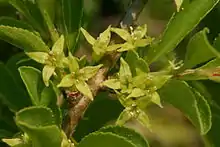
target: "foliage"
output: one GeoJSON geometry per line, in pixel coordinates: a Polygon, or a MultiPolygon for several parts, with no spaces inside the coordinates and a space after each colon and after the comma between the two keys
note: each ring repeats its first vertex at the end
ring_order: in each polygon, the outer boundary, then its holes
{"type": "MultiPolygon", "coordinates": [[[[180,110],[202,135],[207,137],[213,146],[219,145],[214,128],[219,125],[219,100],[216,100],[218,91],[210,88],[206,81],[218,90],[220,80],[220,56],[219,51],[220,37],[216,37],[213,44],[209,39],[209,33],[213,31],[207,27],[202,27],[198,24],[217,6],[219,0],[175,0],[175,11],[169,21],[162,35],[158,37],[150,36],[148,24],[138,24],[133,17],[129,24],[127,15],[138,17],[139,13],[134,8],[137,2],[131,2],[131,7],[126,10],[126,15],[120,28],[110,24],[97,38],[89,33],[87,18],[92,16],[86,13],[84,1],[80,0],[28,0],[9,0],[5,2],[0,2],[16,9],[19,18],[4,16],[0,17],[0,39],[22,50],[22,53],[16,54],[5,63],[0,62],[0,109],[7,109],[12,120],[2,117],[4,122],[14,127],[14,130],[0,126],[0,136],[3,142],[13,147],[44,147],[48,146],[61,147],[82,147],[93,146],[100,147],[104,146],[133,147],[149,147],[147,139],[132,129],[125,127],[125,124],[131,120],[135,120],[146,129],[154,131],[151,126],[151,119],[148,114],[148,108],[154,104],[162,109],[167,102],[180,110]],[[77,56],[77,52],[81,49],[81,41],[85,38],[92,50],[90,55],[84,56],[77,56]],[[86,117],[91,117],[94,113],[102,113],[101,121],[95,120],[89,120],[92,132],[84,129],[89,126],[85,122],[86,117]],[[103,127],[106,123],[116,118],[114,125],[103,127]],[[184,45],[184,51],[180,51],[180,47],[185,40],[190,40],[184,45]],[[159,69],[154,70],[153,66],[157,63],[161,65],[159,69]],[[184,55],[183,60],[178,56],[179,52],[184,55]],[[102,99],[99,99],[100,93],[105,90],[105,94],[101,95],[102,99]],[[109,97],[117,97],[112,101],[109,97]],[[112,116],[104,116],[107,112],[112,116]],[[78,144],[76,140],[81,140],[78,144]]],[[[150,6],[159,8],[158,2],[151,2],[150,6]]],[[[141,4],[140,11],[145,6],[141,4]]],[[[153,8],[151,14],[156,10],[153,8]]]]}

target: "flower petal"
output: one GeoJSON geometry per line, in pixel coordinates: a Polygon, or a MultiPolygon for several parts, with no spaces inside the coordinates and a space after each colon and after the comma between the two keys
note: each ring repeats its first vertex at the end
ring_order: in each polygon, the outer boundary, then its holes
{"type": "Polygon", "coordinates": [[[45,64],[47,59],[48,59],[49,56],[48,53],[44,52],[26,52],[25,54],[31,58],[32,59],[39,63],[44,64],[45,64]]]}
{"type": "Polygon", "coordinates": [[[45,65],[42,72],[43,76],[43,80],[46,86],[48,87],[49,85],[49,80],[53,74],[55,70],[55,67],[54,66],[46,65],[45,65]]]}

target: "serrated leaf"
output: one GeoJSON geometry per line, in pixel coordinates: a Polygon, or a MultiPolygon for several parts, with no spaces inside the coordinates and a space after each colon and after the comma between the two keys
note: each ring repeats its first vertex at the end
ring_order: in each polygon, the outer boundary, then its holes
{"type": "Polygon", "coordinates": [[[184,67],[186,68],[190,68],[194,67],[199,64],[203,63],[209,60],[214,57],[218,56],[219,53],[218,53],[216,49],[211,46],[208,40],[206,34],[210,31],[206,28],[204,29],[193,36],[189,42],[187,46],[187,50],[184,62],[184,67]]]}
{"type": "Polygon", "coordinates": [[[78,90],[84,95],[90,99],[91,100],[93,100],[93,95],[87,83],[83,81],[79,80],[76,80],[75,85],[77,89],[78,90]]]}
{"type": "Polygon", "coordinates": [[[28,92],[32,101],[32,104],[35,105],[42,106],[46,106],[52,109],[53,112],[56,120],[57,125],[60,125],[61,119],[61,118],[58,106],[56,105],[57,101],[57,97],[54,91],[52,83],[51,85],[50,83],[49,87],[45,87],[44,83],[42,79],[42,75],[40,71],[39,70],[32,67],[28,67],[22,66],[24,67],[20,67],[19,70],[20,74],[28,92]]]}
{"type": "Polygon", "coordinates": [[[79,38],[80,28],[82,24],[83,8],[84,2],[81,0],[62,0],[62,11],[63,21],[63,25],[65,32],[65,38],[67,46],[70,52],[72,53],[75,51],[77,42],[79,38]]]}
{"type": "Polygon", "coordinates": [[[111,79],[107,80],[102,83],[103,85],[109,87],[107,88],[116,89],[120,89],[121,88],[120,83],[121,82],[117,79],[111,79]]]}
{"type": "Polygon", "coordinates": [[[38,92],[38,88],[43,87],[43,86],[41,82],[41,76],[40,71],[32,67],[28,67],[22,66],[24,67],[20,67],[19,70],[21,77],[24,83],[29,94],[33,105],[39,105],[40,101],[40,96],[38,92]]]}
{"type": "Polygon", "coordinates": [[[79,70],[80,75],[82,76],[84,80],[87,80],[91,78],[96,75],[96,74],[98,71],[103,65],[99,65],[95,66],[87,66],[79,70]]]}
{"type": "Polygon", "coordinates": [[[7,105],[7,106],[10,110],[15,112],[24,107],[26,107],[31,104],[31,103],[28,97],[20,85],[17,83],[16,82],[12,74],[11,73],[4,64],[0,62],[0,97],[0,101],[7,105]]]}
{"type": "Polygon", "coordinates": [[[128,84],[128,82],[130,82],[132,78],[132,74],[129,66],[123,58],[121,58],[120,61],[120,69],[119,73],[120,79],[119,77],[121,84],[128,84]]]}
{"type": "Polygon", "coordinates": [[[32,59],[39,63],[44,64],[45,64],[49,57],[48,53],[42,52],[27,52],[26,55],[27,55],[32,59]]]}
{"type": "Polygon", "coordinates": [[[0,25],[0,39],[1,39],[11,44],[16,46],[17,47],[22,49],[27,52],[40,51],[44,52],[48,52],[49,50],[48,46],[44,43],[40,37],[31,32],[30,31],[19,28],[18,28],[7,26],[0,25]]]}
{"type": "Polygon", "coordinates": [[[87,40],[89,44],[94,45],[96,41],[96,39],[89,34],[85,29],[82,28],[80,29],[86,39],[87,40]]]}
{"type": "Polygon", "coordinates": [[[16,114],[16,119],[15,119],[17,124],[21,129],[23,131],[28,134],[28,135],[32,141],[32,144],[37,147],[44,147],[48,146],[59,147],[61,146],[62,137],[61,136],[61,132],[59,128],[55,125],[55,121],[53,117],[52,111],[48,108],[44,107],[31,107],[23,109],[17,113],[16,114]]]}
{"type": "Polygon", "coordinates": [[[51,77],[55,71],[55,67],[54,66],[46,65],[45,65],[42,72],[43,80],[46,86],[49,86],[49,81],[51,77]]]}
{"type": "Polygon", "coordinates": [[[164,87],[159,90],[159,92],[161,99],[162,100],[171,104],[175,107],[182,111],[192,122],[195,126],[196,127],[197,127],[201,134],[205,134],[210,130],[211,124],[211,117],[210,108],[207,102],[204,98],[203,96],[199,95],[199,93],[195,91],[195,94],[191,89],[187,83],[182,81],[176,80],[170,80],[169,82],[164,85],[164,87]]]}
{"type": "Polygon", "coordinates": [[[67,74],[69,75],[64,76],[61,81],[60,84],[57,85],[57,87],[69,87],[73,86],[73,85],[75,81],[75,79],[74,79],[72,74],[67,74]]]}
{"type": "Polygon", "coordinates": [[[136,132],[135,130],[120,126],[106,126],[108,127],[104,127],[97,131],[102,132],[110,132],[124,137],[131,141],[133,141],[131,142],[137,146],[135,147],[147,147],[149,146],[147,141],[145,140],[143,136],[136,132]]]}
{"type": "Polygon", "coordinates": [[[95,132],[97,133],[93,133],[87,136],[79,143],[78,147],[86,147],[90,146],[99,147],[104,147],[102,146],[109,147],[115,146],[122,147],[135,147],[135,143],[134,145],[132,142],[125,138],[115,134],[108,132],[105,133],[101,132],[95,132]]]}
{"type": "Polygon", "coordinates": [[[120,37],[126,41],[127,41],[131,40],[131,36],[129,32],[127,30],[118,28],[111,28],[111,31],[115,33],[120,36],[120,37]]]}
{"type": "Polygon", "coordinates": [[[174,15],[170,21],[167,26],[167,28],[164,32],[159,43],[151,48],[147,54],[147,59],[149,64],[155,61],[162,56],[167,53],[170,52],[176,48],[179,43],[183,40],[185,36],[189,34],[196,26],[214,7],[219,1],[220,0],[193,0],[193,1],[188,4],[188,5],[184,7],[184,10],[179,12],[174,15]],[[194,19],[189,19],[189,18],[193,18],[194,19]]]}
{"type": "Polygon", "coordinates": [[[2,16],[4,17],[0,17],[0,25],[9,26],[13,27],[20,28],[27,30],[28,30],[37,34],[37,31],[36,33],[32,26],[27,23],[26,23],[22,21],[20,21],[10,17],[6,17],[2,16]]]}
{"type": "Polygon", "coordinates": [[[55,43],[52,48],[52,52],[56,54],[57,55],[61,55],[63,53],[64,47],[64,37],[62,34],[60,37],[55,43]]]}

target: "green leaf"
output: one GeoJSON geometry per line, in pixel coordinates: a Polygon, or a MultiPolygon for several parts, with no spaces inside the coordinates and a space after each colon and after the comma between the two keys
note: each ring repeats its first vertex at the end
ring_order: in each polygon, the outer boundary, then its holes
{"type": "Polygon", "coordinates": [[[40,97],[39,93],[38,88],[43,87],[42,78],[39,70],[36,69],[32,67],[28,67],[22,66],[24,67],[20,67],[19,70],[21,77],[24,83],[29,94],[33,105],[39,105],[40,103],[40,97]]]}
{"type": "Polygon", "coordinates": [[[160,89],[168,80],[172,78],[172,75],[167,75],[160,72],[150,72],[152,73],[148,73],[150,74],[148,75],[151,80],[152,83],[153,84],[151,85],[156,87],[156,89],[160,89]]]}
{"type": "Polygon", "coordinates": [[[155,61],[160,57],[165,54],[175,49],[178,44],[182,41],[187,34],[191,32],[202,19],[203,18],[210,12],[219,1],[220,0],[194,0],[184,8],[184,10],[177,12],[168,24],[167,28],[164,32],[162,37],[160,43],[152,47],[149,51],[147,55],[148,63],[151,63],[155,61]]]}
{"type": "Polygon", "coordinates": [[[44,147],[48,146],[59,147],[61,146],[62,137],[61,136],[61,132],[59,128],[55,125],[55,121],[53,117],[52,111],[48,108],[44,107],[31,107],[23,109],[17,113],[16,114],[16,119],[15,119],[17,124],[21,129],[23,131],[28,134],[28,135],[32,141],[33,146],[38,147],[44,147]]]}
{"type": "Polygon", "coordinates": [[[211,115],[210,108],[207,102],[202,95],[201,95],[196,91],[191,89],[187,83],[182,81],[176,80],[171,80],[162,87],[159,91],[160,96],[162,100],[171,104],[175,107],[182,111],[192,122],[198,129],[199,130],[201,134],[205,134],[210,130],[211,126],[211,115]]]}
{"type": "Polygon", "coordinates": [[[55,43],[52,48],[52,52],[56,55],[61,55],[63,53],[64,47],[64,37],[62,34],[60,37],[55,43]]]}
{"type": "Polygon", "coordinates": [[[218,53],[215,48],[214,48],[210,45],[206,34],[210,31],[206,28],[204,28],[204,29],[193,36],[189,42],[187,48],[187,50],[184,62],[184,67],[186,68],[190,68],[195,67],[195,66],[205,62],[216,56],[219,56],[218,53]]]}
{"type": "Polygon", "coordinates": [[[69,75],[65,75],[62,79],[60,83],[60,84],[57,85],[57,87],[70,87],[74,85],[75,80],[72,74],[67,74],[69,75]]]}
{"type": "Polygon", "coordinates": [[[33,105],[44,106],[50,107],[52,110],[56,119],[56,123],[59,125],[61,121],[59,109],[57,105],[56,106],[57,101],[57,97],[55,93],[52,85],[50,83],[49,87],[45,87],[44,83],[42,79],[42,75],[40,71],[32,67],[28,67],[22,66],[24,67],[20,67],[19,70],[20,74],[28,92],[31,98],[33,105]]]}
{"type": "Polygon", "coordinates": [[[37,31],[36,33],[32,26],[22,21],[20,21],[10,17],[6,17],[2,16],[4,17],[0,17],[0,25],[9,26],[18,28],[22,28],[23,29],[28,30],[37,34],[37,31]]]}
{"type": "Polygon", "coordinates": [[[46,60],[47,61],[49,57],[48,53],[42,52],[27,52],[26,54],[32,59],[39,63],[44,64],[46,64],[46,60]]]}
{"type": "Polygon", "coordinates": [[[109,44],[111,36],[111,34],[110,30],[111,26],[109,26],[105,31],[100,34],[97,40],[97,44],[100,44],[106,46],[109,44]]]}
{"type": "Polygon", "coordinates": [[[96,39],[91,36],[85,29],[82,28],[80,29],[87,41],[87,42],[93,46],[95,44],[96,40],[96,39]]]}
{"type": "Polygon", "coordinates": [[[160,95],[156,92],[154,92],[151,96],[151,98],[152,96],[151,101],[160,107],[163,108],[162,103],[161,105],[160,95]]]}
{"type": "Polygon", "coordinates": [[[62,9],[63,21],[65,33],[65,38],[67,46],[70,52],[73,53],[76,48],[76,44],[79,38],[79,34],[81,25],[82,25],[83,7],[84,2],[81,0],[62,0],[62,9]]]}
{"type": "Polygon", "coordinates": [[[46,86],[49,86],[49,81],[51,77],[55,71],[55,67],[54,66],[46,65],[45,65],[42,72],[43,80],[46,86]]]}
{"type": "Polygon", "coordinates": [[[12,27],[8,26],[0,25],[0,39],[1,39],[19,48],[24,49],[24,51],[28,52],[37,51],[48,52],[49,50],[48,46],[44,43],[40,37],[31,32],[30,31],[19,28],[12,27]]]}
{"type": "Polygon", "coordinates": [[[148,147],[148,143],[144,138],[144,137],[135,131],[135,130],[120,126],[106,126],[108,127],[104,127],[99,130],[99,132],[110,132],[124,137],[131,141],[133,141],[131,142],[137,146],[135,147],[148,147]]]}
{"type": "Polygon", "coordinates": [[[69,66],[70,72],[78,72],[79,70],[79,65],[76,57],[74,57],[70,52],[69,55],[69,66]]]}
{"type": "Polygon", "coordinates": [[[10,4],[15,8],[16,8],[18,12],[22,14],[29,22],[30,23],[32,23],[30,24],[42,34],[40,35],[46,36],[46,34],[44,30],[44,23],[43,18],[41,14],[39,9],[37,7],[36,3],[32,1],[10,0],[9,0],[9,4],[10,4]]]}
{"type": "Polygon", "coordinates": [[[137,98],[145,95],[146,94],[145,91],[139,88],[134,88],[130,94],[129,94],[127,98],[137,98]]]}
{"type": "Polygon", "coordinates": [[[137,40],[139,40],[143,38],[143,36],[144,38],[147,32],[147,25],[145,24],[140,26],[139,26],[136,28],[135,29],[133,33],[133,36],[131,36],[137,40]]]}
{"type": "Polygon", "coordinates": [[[79,74],[82,75],[83,79],[86,80],[90,79],[91,78],[96,75],[96,74],[98,71],[103,65],[101,63],[100,65],[94,66],[87,66],[79,70],[79,74]]]}
{"type": "Polygon", "coordinates": [[[132,143],[132,142],[127,139],[116,134],[115,134],[108,132],[105,133],[101,132],[95,132],[97,133],[93,133],[87,136],[79,143],[78,147],[89,147],[87,146],[101,147],[105,146],[106,147],[111,147],[115,146],[120,147],[136,147],[136,145],[132,143]]]}
{"type": "Polygon", "coordinates": [[[42,0],[37,0],[36,3],[37,3],[40,10],[43,10],[47,12],[52,22],[54,21],[55,17],[55,11],[56,13],[55,8],[56,10],[55,4],[57,4],[55,0],[46,0],[48,1],[42,0]]]}
{"type": "Polygon", "coordinates": [[[3,63],[0,63],[0,97],[0,101],[1,101],[8,106],[11,111],[17,111],[22,108],[27,106],[30,105],[30,101],[28,97],[24,91],[23,90],[21,86],[17,84],[12,74],[11,73],[3,63]]]}
{"type": "Polygon", "coordinates": [[[119,72],[121,85],[122,84],[125,85],[123,84],[128,84],[128,82],[130,82],[132,78],[132,74],[129,66],[123,58],[121,58],[120,61],[120,71],[119,72]]]}
{"type": "Polygon", "coordinates": [[[144,47],[148,45],[153,42],[153,39],[149,37],[147,39],[143,39],[137,40],[134,42],[134,46],[137,47],[144,47]]]}
{"type": "Polygon", "coordinates": [[[125,60],[128,64],[131,70],[133,76],[140,75],[142,73],[148,73],[149,71],[149,67],[146,61],[139,57],[137,53],[134,51],[130,51],[128,52],[127,52],[125,60]]]}
{"type": "Polygon", "coordinates": [[[86,82],[80,80],[76,80],[75,85],[77,89],[78,90],[84,95],[90,99],[91,100],[93,100],[93,95],[89,87],[86,82]]]}
{"type": "Polygon", "coordinates": [[[151,128],[150,121],[148,116],[144,111],[139,109],[140,110],[136,110],[139,111],[139,114],[137,118],[137,121],[145,127],[150,130],[151,128]]]}
{"type": "Polygon", "coordinates": [[[23,143],[23,141],[19,138],[14,138],[12,139],[2,139],[2,141],[6,143],[10,146],[15,146],[23,143]]]}
{"type": "Polygon", "coordinates": [[[122,126],[123,125],[132,118],[132,113],[131,115],[130,108],[128,107],[124,109],[120,114],[116,122],[117,125],[122,126]]]}
{"type": "Polygon", "coordinates": [[[127,30],[118,28],[111,28],[111,31],[115,33],[120,36],[120,37],[126,41],[127,41],[131,40],[131,36],[129,32],[127,30]]]}
{"type": "Polygon", "coordinates": [[[117,79],[111,79],[107,80],[102,83],[103,85],[109,87],[107,88],[116,89],[120,89],[121,88],[120,83],[121,82],[117,79]]]}

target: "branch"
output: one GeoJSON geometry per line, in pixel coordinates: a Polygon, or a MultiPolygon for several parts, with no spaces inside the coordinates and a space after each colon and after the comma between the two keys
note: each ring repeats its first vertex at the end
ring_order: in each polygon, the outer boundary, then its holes
{"type": "MultiPolygon", "coordinates": [[[[88,107],[91,102],[92,101],[88,98],[84,96],[80,95],[77,99],[74,104],[70,103],[69,104],[68,115],[66,121],[67,122],[64,122],[63,130],[64,130],[68,138],[69,138],[72,136],[79,121],[82,117],[88,107]]],[[[88,83],[92,92],[94,96],[95,97],[100,89],[101,88],[100,86],[101,84],[105,79],[110,68],[115,65],[115,64],[120,57],[121,54],[119,53],[113,53],[113,54],[105,56],[101,62],[104,65],[92,79],[88,81],[88,83]]],[[[123,18],[121,24],[130,26],[133,22],[133,17],[132,13],[139,14],[143,7],[146,2],[146,0],[143,4],[143,1],[139,0],[135,0],[130,7],[123,18]],[[138,9],[137,7],[137,3],[140,3],[140,1],[143,5],[138,4],[138,9]],[[131,15],[130,16],[130,17],[127,16],[131,15]],[[130,19],[132,16],[132,19],[130,19]]]]}

